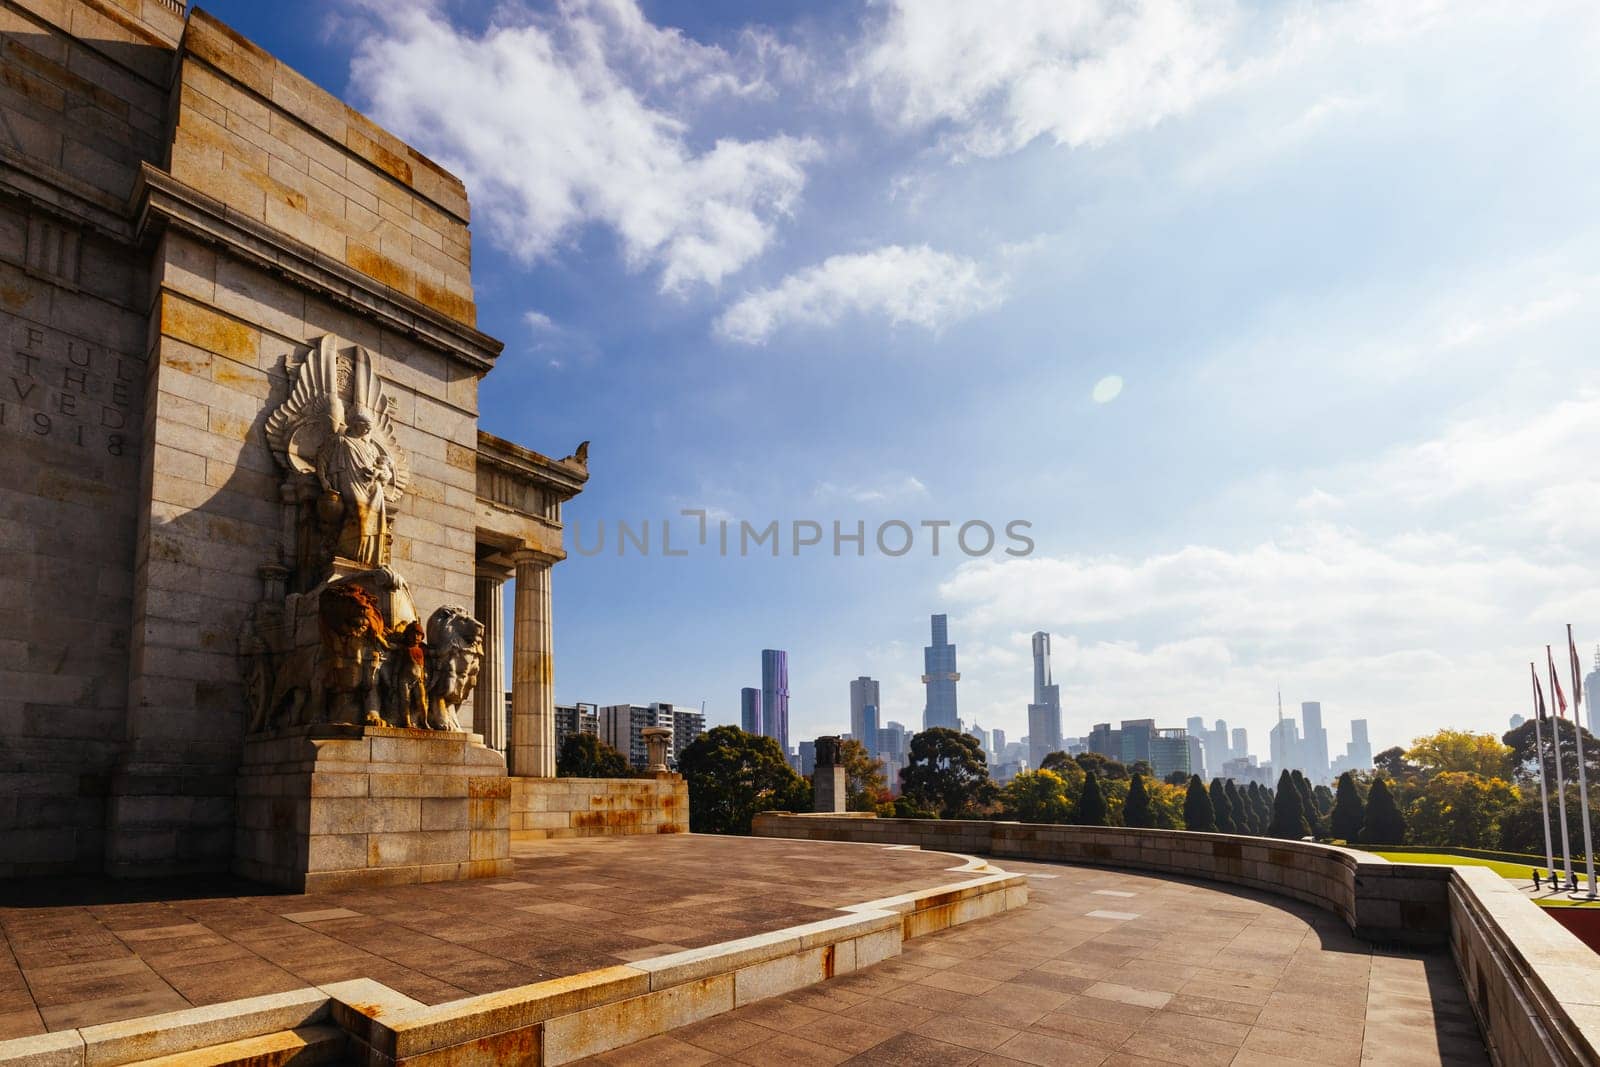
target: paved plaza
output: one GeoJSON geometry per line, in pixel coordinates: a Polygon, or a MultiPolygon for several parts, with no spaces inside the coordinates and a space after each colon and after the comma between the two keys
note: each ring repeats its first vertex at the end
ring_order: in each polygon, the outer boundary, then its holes
{"type": "Polygon", "coordinates": [[[0,893],[0,1040],[362,977],[374,979],[430,1005],[837,916],[839,907],[959,880],[949,855],[866,846],[688,834],[576,839],[514,846],[516,872],[512,878],[298,895],[277,893],[246,882],[125,884],[101,880],[10,883],[0,893]]]}
{"type": "Polygon", "coordinates": [[[710,1063],[916,1065],[1022,1064],[1127,1067],[1144,1064],[1267,1066],[1287,1064],[1469,1067],[1489,1062],[1449,954],[1376,951],[1326,912],[1279,897],[1164,877],[1006,860],[999,865],[1030,877],[1029,906],[916,940],[895,960],[593,1058],[586,1063],[690,1067],[710,1063]]]}

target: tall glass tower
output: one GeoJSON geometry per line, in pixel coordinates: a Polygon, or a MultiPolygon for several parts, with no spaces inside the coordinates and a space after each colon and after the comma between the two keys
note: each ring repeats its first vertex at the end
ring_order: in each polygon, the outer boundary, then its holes
{"type": "Polygon", "coordinates": [[[1038,770],[1045,756],[1062,749],[1059,685],[1053,683],[1050,659],[1050,633],[1040,631],[1032,634],[1032,647],[1034,671],[1033,701],[1028,708],[1029,734],[1029,762],[1031,770],[1038,770]]]}
{"type": "Polygon", "coordinates": [[[764,735],[775,738],[787,759],[790,751],[788,743],[789,707],[789,689],[786,651],[768,649],[762,651],[762,678],[761,707],[764,735]]]}
{"type": "Polygon", "coordinates": [[[741,727],[744,732],[755,735],[763,735],[762,696],[761,690],[751,687],[743,687],[741,691],[741,727]]]}
{"type": "Polygon", "coordinates": [[[931,617],[932,644],[925,647],[925,670],[922,680],[926,687],[926,703],[924,715],[924,729],[943,727],[959,731],[960,727],[957,707],[956,684],[961,676],[957,670],[956,646],[948,642],[947,615],[939,614],[931,617]]]}

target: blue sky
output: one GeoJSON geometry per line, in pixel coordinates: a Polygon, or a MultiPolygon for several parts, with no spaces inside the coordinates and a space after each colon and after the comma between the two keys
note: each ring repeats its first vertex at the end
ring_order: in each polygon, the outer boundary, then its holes
{"type": "Polygon", "coordinates": [[[591,487],[566,509],[569,522],[608,529],[608,553],[568,559],[555,573],[558,700],[706,702],[711,721],[735,721],[739,687],[758,684],[761,648],[789,649],[794,740],[847,726],[849,679],[865,672],[883,682],[884,718],[919,725],[928,614],[948,612],[962,663],[962,715],[1020,738],[1029,690],[1028,633],[1053,631],[1067,735],[1119,717],[1225,717],[1263,751],[1278,684],[1288,705],[1321,699],[1337,750],[1348,718],[1367,717],[1378,748],[1444,725],[1499,731],[1529,704],[1524,664],[1573,621],[1587,662],[1600,635],[1600,413],[1597,74],[1600,16],[1583,3],[1013,3],[1004,8],[926,0],[870,4],[289,2],[214,1],[213,12],[466,178],[473,200],[479,324],[507,346],[480,399],[484,428],[557,456],[591,439],[591,487]],[[615,523],[676,517],[675,544],[694,531],[684,507],[752,522],[1029,521],[1036,550],[1026,559],[941,553],[836,558],[825,548],[778,558],[615,556],[615,523]]]}

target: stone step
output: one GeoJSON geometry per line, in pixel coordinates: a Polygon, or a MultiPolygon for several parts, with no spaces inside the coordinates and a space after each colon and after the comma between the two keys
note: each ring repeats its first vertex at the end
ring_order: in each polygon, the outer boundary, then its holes
{"type": "Polygon", "coordinates": [[[252,1067],[302,1067],[343,1062],[348,1054],[348,1034],[340,1027],[328,1025],[311,1025],[141,1061],[127,1067],[226,1067],[230,1065],[248,1065],[252,1067]]]}

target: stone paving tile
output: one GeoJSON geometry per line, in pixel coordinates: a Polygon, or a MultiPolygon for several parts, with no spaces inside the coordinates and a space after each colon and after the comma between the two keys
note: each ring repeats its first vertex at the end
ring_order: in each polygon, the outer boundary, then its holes
{"type": "MultiPolygon", "coordinates": [[[[640,836],[515,844],[515,875],[504,880],[391,887],[297,895],[234,880],[121,883],[82,879],[16,882],[0,887],[0,1040],[365,976],[431,1004],[828,918],[840,907],[958,880],[949,855],[868,846],[690,835],[640,836]]],[[[935,969],[904,962],[891,984],[902,985],[935,969]]],[[[948,963],[985,955],[985,948],[956,945],[948,963]]]]}
{"type": "MultiPolygon", "coordinates": [[[[773,1064],[835,1062],[832,1053],[813,1059],[793,1039],[822,1043],[830,1032],[851,1028],[852,1041],[888,1034],[844,1062],[855,1064],[1091,1065],[1098,1067],[1219,1064],[1234,1067],[1392,1064],[1396,1067],[1478,1067],[1489,1062],[1449,955],[1376,950],[1350,936],[1340,921],[1317,909],[1278,897],[1167,878],[1006,861],[1007,870],[1053,875],[1032,881],[1028,907],[913,941],[901,957],[774,1000],[758,1002],[671,1036],[721,1054],[716,1037],[740,1046],[726,1062],[773,1064]],[[1087,918],[1108,887],[1137,894],[1140,917],[1118,922],[1087,918]]],[[[636,1056],[645,1043],[610,1055],[636,1056]]]]}

